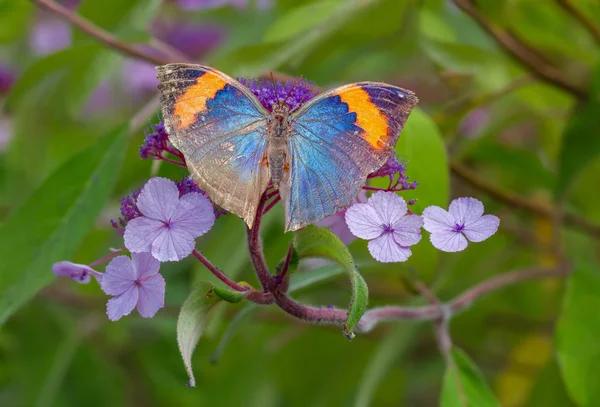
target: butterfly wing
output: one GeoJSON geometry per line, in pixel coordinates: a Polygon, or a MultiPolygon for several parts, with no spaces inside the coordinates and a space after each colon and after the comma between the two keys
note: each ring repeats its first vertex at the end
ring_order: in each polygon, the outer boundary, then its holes
{"type": "Polygon", "coordinates": [[[260,197],[266,188],[269,180],[268,170],[263,164],[267,146],[266,121],[268,113],[250,91],[234,79],[209,67],[185,64],[171,64],[157,67],[161,103],[165,127],[172,144],[183,153],[192,176],[199,186],[221,207],[243,218],[248,226],[252,226],[260,197]]]}
{"type": "Polygon", "coordinates": [[[286,215],[286,231],[295,230],[318,221],[350,205],[365,183],[367,175],[377,170],[389,159],[408,116],[418,101],[417,97],[410,91],[383,83],[363,82],[337,88],[320,95],[306,104],[292,116],[291,133],[289,138],[290,166],[287,182],[279,185],[286,215]]]}

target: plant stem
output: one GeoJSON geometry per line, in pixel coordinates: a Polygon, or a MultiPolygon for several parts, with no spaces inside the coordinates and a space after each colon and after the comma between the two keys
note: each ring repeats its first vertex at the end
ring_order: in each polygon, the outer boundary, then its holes
{"type": "Polygon", "coordinates": [[[93,268],[94,267],[105,262],[110,260],[115,257],[119,254],[124,250],[124,248],[120,248],[99,259],[89,264],[89,267],[93,268]]]}
{"type": "Polygon", "coordinates": [[[239,292],[243,292],[248,290],[248,287],[243,287],[231,280],[222,272],[202,255],[198,250],[194,249],[192,253],[209,271],[227,285],[233,289],[239,292]]]}
{"type": "Polygon", "coordinates": [[[260,240],[260,227],[266,201],[266,191],[262,195],[256,210],[256,216],[253,225],[251,229],[247,227],[247,241],[251,260],[258,278],[265,292],[271,292],[275,286],[274,281],[267,267],[260,240]]]}
{"type": "MultiPolygon", "coordinates": [[[[96,25],[78,15],[67,8],[51,0],[33,0],[36,4],[66,20],[79,29],[92,37],[114,49],[126,55],[141,59],[156,65],[163,65],[172,62],[187,62],[184,60],[171,60],[172,55],[166,58],[162,57],[158,57],[143,51],[132,45],[123,42],[115,36],[96,25]]],[[[181,57],[178,53],[177,58],[181,57]]]]}
{"type": "Polygon", "coordinates": [[[533,52],[531,48],[513,35],[509,33],[501,27],[488,19],[475,5],[473,0],[453,0],[454,4],[478,23],[480,27],[490,35],[501,47],[510,56],[521,64],[528,68],[538,79],[562,89],[576,97],[583,100],[587,97],[587,92],[583,89],[567,80],[570,76],[566,74],[554,66],[549,64],[546,59],[541,57],[539,53],[533,52]]]}

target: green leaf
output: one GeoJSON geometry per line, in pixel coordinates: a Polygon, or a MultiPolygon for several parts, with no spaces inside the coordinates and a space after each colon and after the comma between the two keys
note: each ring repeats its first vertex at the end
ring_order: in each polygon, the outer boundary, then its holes
{"type": "Polygon", "coordinates": [[[471,361],[467,355],[458,348],[454,348],[449,356],[449,360],[444,377],[441,399],[441,407],[500,407],[500,405],[475,364],[471,361]]]}
{"type": "Polygon", "coordinates": [[[11,92],[7,101],[7,108],[12,110],[23,107],[22,102],[25,96],[39,90],[45,83],[48,87],[43,88],[43,101],[59,109],[59,113],[65,110],[72,116],[76,115],[84,108],[85,103],[101,81],[115,68],[120,57],[112,51],[108,51],[98,44],[88,42],[76,45],[71,48],[54,53],[37,60],[26,69],[17,82],[11,92]],[[56,100],[61,100],[62,104],[56,104],[56,100]]]}
{"type": "Polygon", "coordinates": [[[359,273],[350,253],[346,246],[333,233],[326,229],[311,225],[296,232],[294,236],[294,245],[300,258],[313,257],[325,258],[336,262],[342,266],[349,275],[352,287],[352,295],[347,318],[343,326],[344,335],[351,340],[354,336],[354,330],[364,313],[368,302],[368,288],[365,281],[359,273]]]}
{"type": "Polygon", "coordinates": [[[8,43],[17,39],[21,35],[25,33],[30,26],[29,23],[33,8],[31,2],[27,0],[0,0],[0,28],[0,43],[8,43]]]}
{"type": "Polygon", "coordinates": [[[212,319],[223,302],[214,292],[213,287],[210,283],[202,282],[197,285],[192,291],[182,306],[177,322],[177,340],[179,348],[189,378],[188,387],[195,387],[195,378],[193,372],[191,359],[194,351],[199,340],[205,332],[212,319]]]}
{"type": "Polygon", "coordinates": [[[327,0],[318,2],[306,4],[295,8],[288,11],[277,19],[265,32],[263,38],[264,42],[275,42],[286,41],[295,37],[311,29],[327,20],[336,9],[341,4],[341,0],[327,0]]]}
{"type": "Polygon", "coordinates": [[[30,298],[53,279],[50,265],[59,260],[67,259],[74,255],[81,242],[93,225],[116,181],[123,161],[126,148],[126,128],[122,127],[101,139],[89,148],[72,158],[51,175],[24,204],[11,215],[0,228],[0,312],[0,325],[30,298]]]}
{"type": "Polygon", "coordinates": [[[565,295],[562,311],[557,324],[556,333],[556,344],[559,363],[567,389],[572,398],[582,407],[590,407],[598,405],[600,398],[600,386],[598,386],[598,377],[600,377],[600,348],[597,343],[600,336],[600,273],[590,265],[584,263],[577,266],[569,278],[565,295]]]}
{"type": "Polygon", "coordinates": [[[555,191],[555,196],[558,197],[566,191],[574,177],[577,176],[582,169],[596,158],[600,152],[600,137],[597,136],[597,131],[600,127],[600,66],[598,66],[594,74],[590,88],[590,95],[588,100],[575,108],[569,120],[565,129],[562,141],[562,145],[559,156],[559,176],[555,191]]]}
{"type": "Polygon", "coordinates": [[[399,359],[403,357],[413,345],[421,328],[421,325],[408,322],[395,325],[381,342],[374,354],[371,358],[363,373],[362,378],[359,382],[354,407],[367,407],[373,405],[373,399],[377,389],[386,375],[399,359]]]}

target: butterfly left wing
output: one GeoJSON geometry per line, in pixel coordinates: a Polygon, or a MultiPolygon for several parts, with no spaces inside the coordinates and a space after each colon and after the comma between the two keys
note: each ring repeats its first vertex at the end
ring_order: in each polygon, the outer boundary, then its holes
{"type": "Polygon", "coordinates": [[[306,104],[291,117],[291,133],[288,139],[290,167],[287,180],[279,185],[286,216],[286,231],[295,230],[318,221],[350,205],[365,183],[367,175],[377,170],[389,159],[408,116],[418,101],[413,92],[382,83],[362,82],[337,88],[320,95],[306,104]]]}
{"type": "Polygon", "coordinates": [[[187,166],[193,178],[215,203],[244,219],[248,226],[252,227],[258,202],[269,181],[268,170],[263,164],[267,144],[266,127],[267,112],[253,94],[236,80],[216,70],[205,66],[186,64],[172,64],[158,67],[160,98],[165,126],[171,143],[184,154],[187,166]]]}

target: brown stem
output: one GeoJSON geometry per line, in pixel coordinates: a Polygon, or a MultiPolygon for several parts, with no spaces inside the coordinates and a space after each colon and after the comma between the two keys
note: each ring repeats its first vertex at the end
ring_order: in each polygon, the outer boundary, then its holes
{"type": "Polygon", "coordinates": [[[242,292],[249,290],[247,287],[243,287],[231,280],[221,271],[215,266],[198,251],[195,248],[192,253],[209,271],[227,285],[233,289],[237,291],[242,292]]]}
{"type": "Polygon", "coordinates": [[[514,59],[532,71],[533,74],[542,81],[560,88],[570,93],[580,99],[584,99],[588,96],[586,91],[568,81],[568,75],[550,64],[536,52],[532,52],[531,48],[499,26],[490,20],[476,8],[472,0],[453,0],[456,6],[476,21],[482,29],[488,33],[501,47],[504,51],[514,59]]]}
{"type": "MultiPolygon", "coordinates": [[[[529,280],[556,277],[563,277],[569,274],[566,269],[550,269],[531,268],[511,272],[496,276],[477,285],[461,294],[450,302],[417,307],[386,306],[371,309],[364,314],[357,327],[357,332],[370,332],[379,322],[401,320],[424,321],[441,320],[446,321],[452,316],[464,310],[477,300],[489,294],[515,284],[529,280]]],[[[342,309],[330,307],[325,308],[303,305],[291,299],[285,294],[275,290],[273,294],[275,301],[282,310],[299,319],[309,322],[341,326],[347,317],[347,311],[342,309]]]]}
{"type": "MultiPolygon", "coordinates": [[[[465,166],[457,162],[451,162],[451,169],[453,173],[479,190],[484,192],[497,201],[503,202],[515,208],[526,210],[537,215],[550,218],[554,216],[552,207],[540,204],[510,192],[497,188],[491,183],[481,178],[465,166]]],[[[600,226],[592,223],[583,217],[573,213],[564,213],[564,221],[566,225],[579,229],[596,238],[600,238],[600,226]]]]}
{"type": "Polygon", "coordinates": [[[589,33],[597,44],[600,45],[600,28],[594,24],[594,23],[590,18],[577,8],[575,6],[570,0],[555,0],[565,11],[576,19],[580,24],[584,26],[589,33]]]}
{"type": "Polygon", "coordinates": [[[271,292],[275,286],[273,278],[267,267],[260,240],[260,226],[266,201],[266,191],[262,195],[256,210],[256,217],[251,229],[247,227],[247,240],[251,261],[263,288],[267,292],[271,292]]]}
{"type": "MultiPolygon", "coordinates": [[[[67,21],[79,29],[92,37],[125,55],[131,56],[151,63],[157,65],[163,65],[172,62],[187,62],[184,60],[173,61],[169,59],[172,55],[166,58],[159,57],[143,51],[132,45],[123,42],[110,33],[78,15],[67,8],[50,0],[32,0],[39,6],[53,13],[67,21]]],[[[178,59],[181,56],[177,55],[178,59]]]]}

